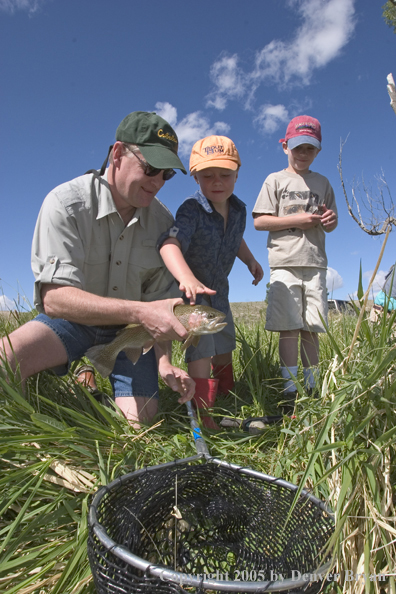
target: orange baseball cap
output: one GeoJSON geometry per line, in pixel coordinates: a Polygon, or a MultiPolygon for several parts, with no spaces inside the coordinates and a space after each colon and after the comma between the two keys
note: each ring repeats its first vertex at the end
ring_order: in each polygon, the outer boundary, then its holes
{"type": "Polygon", "coordinates": [[[224,136],[211,135],[196,142],[192,148],[189,167],[192,175],[201,170],[211,167],[219,167],[233,170],[237,170],[241,164],[240,157],[235,145],[232,140],[224,136]]]}

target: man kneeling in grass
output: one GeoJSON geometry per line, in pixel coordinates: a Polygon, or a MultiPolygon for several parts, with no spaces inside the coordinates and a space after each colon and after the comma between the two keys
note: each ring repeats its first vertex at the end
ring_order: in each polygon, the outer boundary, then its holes
{"type": "Polygon", "coordinates": [[[72,361],[80,359],[92,345],[111,343],[120,327],[132,323],[142,324],[158,343],[134,365],[122,351],[119,355],[110,377],[116,403],[130,422],[151,421],[157,411],[158,395],[158,372],[169,387],[181,394],[180,403],[192,398],[196,385],[185,371],[171,365],[169,341],[186,339],[187,331],[173,314],[173,306],[183,302],[173,278],[164,265],[156,249],[157,238],[172,225],[173,219],[169,211],[155,196],[167,180],[175,175],[175,168],[187,173],[177,154],[178,142],[176,134],[169,124],[155,113],[132,112],[117,127],[115,144],[109,150],[109,168],[105,170],[107,159],[100,172],[91,172],[55,188],[45,199],[38,217],[32,245],[32,267],[35,279],[34,305],[40,313],[34,320],[20,327],[0,343],[0,356],[7,360],[13,370],[18,368],[22,381],[41,370],[52,369],[59,375],[66,374],[72,361]]]}

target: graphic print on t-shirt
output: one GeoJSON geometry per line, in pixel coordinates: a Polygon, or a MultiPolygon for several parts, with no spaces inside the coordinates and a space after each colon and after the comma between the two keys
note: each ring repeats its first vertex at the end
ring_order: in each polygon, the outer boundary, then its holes
{"type": "Polygon", "coordinates": [[[319,212],[319,207],[321,203],[319,195],[308,190],[300,191],[294,191],[284,190],[281,197],[280,210],[279,216],[286,216],[299,213],[308,212],[314,214],[319,212]]]}

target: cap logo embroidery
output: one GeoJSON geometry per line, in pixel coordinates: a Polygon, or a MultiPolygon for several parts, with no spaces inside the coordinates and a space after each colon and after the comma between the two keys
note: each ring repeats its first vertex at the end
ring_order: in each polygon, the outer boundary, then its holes
{"type": "Polygon", "coordinates": [[[203,149],[206,153],[206,155],[218,153],[224,153],[224,147],[221,145],[213,145],[209,147],[206,147],[203,149]]]}
{"type": "Polygon", "coordinates": [[[173,142],[177,144],[178,142],[177,138],[173,135],[164,132],[163,129],[160,129],[157,134],[159,138],[164,138],[173,142]]]}
{"type": "Polygon", "coordinates": [[[297,125],[296,126],[296,131],[307,129],[308,129],[313,132],[315,132],[316,128],[317,127],[313,124],[309,123],[301,123],[297,125]]]}

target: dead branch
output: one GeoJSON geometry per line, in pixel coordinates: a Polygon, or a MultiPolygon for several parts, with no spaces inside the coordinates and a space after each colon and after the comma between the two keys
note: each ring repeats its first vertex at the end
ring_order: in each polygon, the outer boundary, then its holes
{"type": "Polygon", "coordinates": [[[372,190],[364,182],[357,184],[351,187],[352,196],[352,200],[349,199],[343,177],[342,162],[342,153],[346,141],[341,140],[338,167],[341,183],[349,214],[362,230],[368,234],[373,236],[377,236],[386,233],[388,227],[396,226],[395,207],[390,190],[383,173],[377,179],[378,184],[377,193],[373,194],[372,190]],[[363,216],[363,209],[368,214],[363,216]]]}

